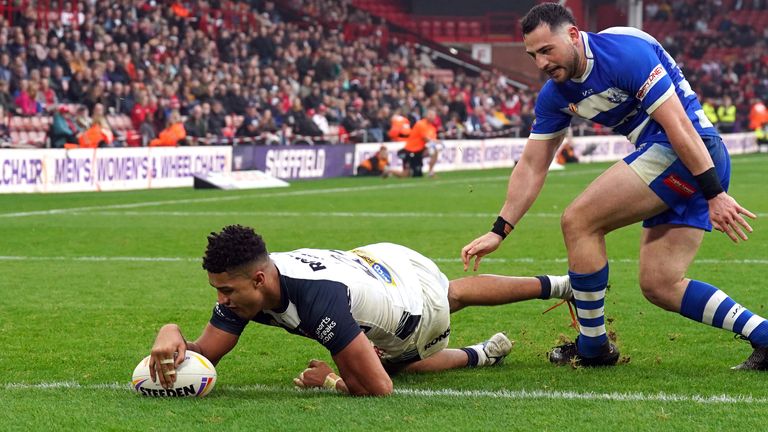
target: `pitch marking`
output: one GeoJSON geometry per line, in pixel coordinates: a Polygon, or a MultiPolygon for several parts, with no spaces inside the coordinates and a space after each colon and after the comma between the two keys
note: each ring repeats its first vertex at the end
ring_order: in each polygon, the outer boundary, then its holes
{"type": "MultiPolygon", "coordinates": [[[[486,398],[517,400],[573,400],[596,401],[635,402],[674,402],[708,404],[768,404],[768,398],[745,395],[730,395],[726,394],[714,395],[691,395],[667,393],[617,392],[607,393],[564,391],[522,390],[499,390],[495,391],[479,390],[433,389],[396,388],[393,394],[408,397],[486,398]]],[[[127,383],[80,384],[76,382],[59,382],[27,383],[7,383],[2,385],[3,389],[11,391],[16,390],[55,390],[66,389],[131,391],[131,386],[127,383]]],[[[290,387],[255,385],[236,386],[224,385],[219,388],[219,392],[254,393],[295,394],[308,390],[298,390],[290,387]]],[[[325,392],[327,391],[318,389],[308,391],[315,392],[325,392]]]]}

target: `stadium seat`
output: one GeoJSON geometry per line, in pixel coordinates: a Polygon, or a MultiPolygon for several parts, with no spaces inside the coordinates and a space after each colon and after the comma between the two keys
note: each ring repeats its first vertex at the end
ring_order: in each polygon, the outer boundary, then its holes
{"type": "Polygon", "coordinates": [[[484,36],[482,32],[481,25],[482,24],[478,21],[474,21],[474,20],[469,22],[469,35],[474,38],[476,38],[484,36]]]}
{"type": "Polygon", "coordinates": [[[449,20],[444,22],[444,31],[445,37],[450,38],[455,38],[456,36],[456,22],[451,20],[449,20]]]}
{"type": "Polygon", "coordinates": [[[437,20],[433,20],[432,23],[432,32],[431,34],[433,38],[438,38],[443,36],[444,34],[443,25],[443,21],[437,20]]]}
{"type": "Polygon", "coordinates": [[[459,21],[457,24],[457,34],[458,38],[463,39],[468,37],[469,35],[469,26],[467,22],[465,21],[459,21]]]}
{"type": "Polygon", "coordinates": [[[419,33],[423,36],[430,38],[432,37],[432,31],[431,22],[429,21],[424,20],[419,23],[419,33]]]}

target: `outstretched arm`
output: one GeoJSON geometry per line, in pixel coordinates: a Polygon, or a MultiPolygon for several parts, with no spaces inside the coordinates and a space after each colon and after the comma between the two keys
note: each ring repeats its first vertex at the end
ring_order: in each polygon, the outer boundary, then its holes
{"type": "Polygon", "coordinates": [[[683,163],[699,181],[701,189],[707,189],[706,183],[719,189],[715,190],[716,195],[708,196],[707,190],[701,190],[708,200],[710,217],[714,228],[726,234],[735,242],[749,239],[744,231],[752,232],[752,228],[742,215],[752,218],[756,217],[753,213],[742,207],[720,187],[716,172],[710,169],[714,168],[714,164],[705,145],[690,121],[680,101],[676,96],[672,95],[651,113],[651,117],[662,126],[670,141],[674,150],[683,163]]]}
{"type": "Polygon", "coordinates": [[[194,342],[187,342],[184,338],[178,325],[174,324],[166,324],[159,331],[151,351],[151,358],[149,364],[150,375],[153,382],[159,381],[164,388],[171,388],[176,379],[175,370],[183,361],[187,349],[200,353],[211,361],[214,365],[237,344],[239,336],[221,330],[208,323],[201,336],[194,342]]]}
{"type": "MultiPolygon", "coordinates": [[[[514,168],[510,177],[505,201],[499,216],[511,225],[515,225],[529,209],[540,193],[550,165],[558,148],[562,142],[564,134],[547,140],[537,140],[529,139],[525,147],[520,160],[514,168]]],[[[473,257],[475,258],[474,271],[478,269],[482,257],[496,250],[504,238],[492,231],[477,238],[462,249],[461,254],[465,272],[467,270],[473,257]]]]}

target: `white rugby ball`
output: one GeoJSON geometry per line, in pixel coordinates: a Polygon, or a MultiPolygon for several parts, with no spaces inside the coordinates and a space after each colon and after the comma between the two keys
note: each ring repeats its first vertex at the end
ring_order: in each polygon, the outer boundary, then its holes
{"type": "Polygon", "coordinates": [[[217,374],[214,365],[205,357],[199,353],[187,350],[184,361],[176,368],[176,380],[173,388],[166,389],[162,387],[158,381],[154,382],[151,380],[149,366],[150,356],[145,357],[135,368],[132,379],[132,387],[139,395],[154,397],[205,397],[213,388],[217,378],[217,374]]]}

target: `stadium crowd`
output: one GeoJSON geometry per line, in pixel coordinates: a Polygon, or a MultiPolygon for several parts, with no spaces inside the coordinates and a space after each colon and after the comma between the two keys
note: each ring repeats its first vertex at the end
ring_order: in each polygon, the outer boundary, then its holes
{"type": "MultiPolygon", "coordinates": [[[[283,14],[273,1],[261,0],[178,3],[142,0],[120,2],[98,1],[78,2],[75,14],[62,13],[40,25],[42,11],[33,3],[12,15],[12,20],[0,19],[0,105],[5,113],[0,130],[1,139],[9,143],[12,117],[43,117],[54,147],[70,142],[94,146],[129,140],[141,145],[175,145],[181,139],[193,144],[230,143],[235,136],[243,142],[286,144],[300,142],[385,142],[394,116],[405,116],[413,125],[431,107],[438,111],[437,128],[445,138],[500,133],[526,135],[532,121],[535,92],[510,86],[501,72],[485,71],[478,75],[436,68],[430,55],[412,43],[399,41],[380,19],[350,6],[350,0],[286,0],[283,5],[305,16],[283,14]],[[344,26],[352,23],[367,29],[350,37],[344,26]]],[[[719,19],[715,36],[701,31],[719,15],[710,13],[721,0],[707,0],[706,5],[691,9],[688,1],[659,2],[650,19],[680,21],[676,31],[663,39],[674,57],[701,62],[701,69],[685,69],[695,90],[720,105],[728,94],[740,113],[748,113],[751,103],[767,94],[768,58],[765,54],[765,34],[719,19]],[[713,41],[724,46],[754,46],[746,54],[729,59],[697,58],[713,41]]],[[[732,128],[740,129],[741,114],[732,128]]]]}
{"type": "MultiPolygon", "coordinates": [[[[54,111],[78,134],[99,123],[104,131],[111,128],[104,115],[130,115],[130,128],[140,133],[143,145],[149,144],[183,115],[187,138],[241,137],[260,142],[284,142],[293,135],[321,141],[337,133],[343,141],[381,141],[388,132],[392,115],[397,112],[410,117],[413,124],[429,106],[439,107],[441,130],[452,133],[488,132],[531,122],[532,93],[523,93],[505,83],[500,73],[484,73],[476,78],[460,72],[446,80],[429,72],[437,70],[426,55],[394,38],[383,40],[381,31],[346,41],[339,23],[305,23],[285,20],[270,1],[251,1],[249,6],[260,12],[242,32],[208,19],[193,18],[189,10],[178,4],[153,6],[144,0],[116,3],[103,0],[79,5],[81,26],[57,20],[46,30],[37,24],[37,11],[33,6],[14,17],[12,26],[7,20],[0,20],[0,105],[16,116],[34,116],[54,111]],[[86,108],[73,113],[70,104],[86,108]]],[[[347,3],[341,2],[337,13],[325,14],[336,20],[347,20],[347,3]]],[[[303,1],[318,10],[333,2],[303,1]]],[[[357,20],[372,22],[371,16],[357,10],[357,20]]]]}

